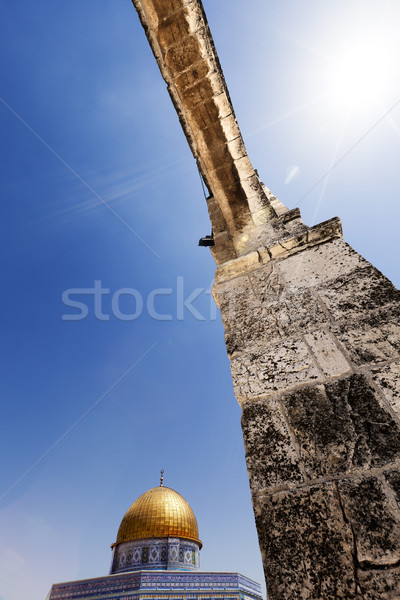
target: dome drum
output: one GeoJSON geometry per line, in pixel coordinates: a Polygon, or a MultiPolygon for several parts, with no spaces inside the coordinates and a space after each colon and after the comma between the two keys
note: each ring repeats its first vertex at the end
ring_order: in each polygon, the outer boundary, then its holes
{"type": "Polygon", "coordinates": [[[170,538],[152,538],[123,542],[114,546],[111,569],[110,573],[116,573],[148,569],[175,570],[180,570],[189,571],[198,570],[200,565],[200,548],[198,543],[178,538],[170,538]]]}

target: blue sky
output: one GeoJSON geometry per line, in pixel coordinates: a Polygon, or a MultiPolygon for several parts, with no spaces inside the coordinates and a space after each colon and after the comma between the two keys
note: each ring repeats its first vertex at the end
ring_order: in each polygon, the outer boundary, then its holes
{"type": "MultiPolygon", "coordinates": [[[[1,233],[1,329],[2,333],[0,446],[3,458],[0,485],[0,600],[43,599],[54,582],[107,574],[111,550],[122,515],[136,497],[159,482],[159,469],[165,468],[165,484],[181,492],[195,510],[203,544],[202,569],[237,570],[259,581],[263,578],[248,485],[240,427],[240,411],[234,398],[219,314],[215,318],[208,293],[216,267],[208,251],[197,246],[198,239],[211,230],[198,174],[173,107],[130,0],[67,2],[44,0],[38,4],[22,1],[0,4],[1,35],[0,146],[2,172],[1,233]],[[61,315],[79,312],[62,303],[62,293],[69,288],[92,288],[97,280],[109,292],[102,297],[103,321],[95,316],[92,296],[78,296],[88,304],[88,316],[81,320],[63,320],[61,315]],[[142,314],[132,322],[115,318],[111,299],[122,287],[136,290],[144,302],[142,314]],[[193,304],[205,319],[199,320],[186,308],[181,319],[176,309],[182,284],[185,299],[199,287],[201,291],[193,304]],[[158,321],[149,315],[145,304],[153,289],[165,289],[155,299],[155,310],[172,318],[158,321]]],[[[398,285],[400,276],[398,261],[400,120],[399,39],[400,6],[394,1],[340,0],[329,6],[322,2],[203,1],[250,158],[265,183],[290,208],[300,205],[305,223],[312,224],[340,215],[346,240],[398,285]]],[[[119,307],[126,314],[136,311],[132,292],[121,297],[119,307]]]]}

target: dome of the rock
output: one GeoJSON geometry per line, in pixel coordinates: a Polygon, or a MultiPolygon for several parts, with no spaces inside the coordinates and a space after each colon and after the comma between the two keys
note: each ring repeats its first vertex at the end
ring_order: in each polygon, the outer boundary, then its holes
{"type": "Polygon", "coordinates": [[[143,494],[133,503],[124,516],[120,525],[117,537],[117,544],[128,541],[150,538],[160,538],[175,537],[193,541],[201,545],[199,538],[197,520],[188,502],[177,492],[167,487],[159,486],[149,490],[143,494]]]}
{"type": "Polygon", "coordinates": [[[163,470],[161,474],[160,486],[151,489],[143,494],[132,504],[123,517],[118,531],[116,543],[112,544],[113,555],[110,573],[118,573],[128,571],[156,569],[199,570],[200,560],[199,555],[202,545],[199,539],[197,520],[188,502],[176,491],[163,485],[163,470]]]}

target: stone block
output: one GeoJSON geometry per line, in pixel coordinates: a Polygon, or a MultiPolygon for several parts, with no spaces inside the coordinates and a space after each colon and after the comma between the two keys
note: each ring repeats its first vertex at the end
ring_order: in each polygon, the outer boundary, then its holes
{"type": "Polygon", "coordinates": [[[305,230],[304,232],[298,235],[292,236],[285,239],[276,244],[270,246],[269,249],[272,258],[277,258],[281,256],[289,254],[292,250],[299,249],[306,244],[307,240],[307,231],[305,230]]]}
{"type": "Polygon", "coordinates": [[[356,436],[350,414],[351,410],[343,397],[331,398],[326,394],[324,386],[306,387],[285,396],[283,402],[287,412],[289,424],[298,442],[301,455],[308,477],[316,478],[330,474],[342,473],[351,467],[351,460],[354,449],[356,436]]]}
{"type": "Polygon", "coordinates": [[[226,94],[218,94],[220,95],[214,96],[213,101],[218,110],[219,118],[224,118],[233,113],[233,109],[231,104],[226,94]]]}
{"type": "Polygon", "coordinates": [[[357,599],[355,570],[353,559],[353,538],[350,526],[344,519],[337,492],[332,482],[293,491],[283,491],[270,496],[256,496],[253,500],[260,545],[266,577],[268,598],[272,600],[299,600],[304,599],[327,600],[353,600],[357,599]]]}
{"type": "Polygon", "coordinates": [[[352,460],[354,465],[364,467],[381,467],[400,458],[400,431],[398,425],[386,408],[377,394],[364,375],[360,374],[355,374],[348,378],[325,385],[327,394],[332,397],[344,394],[351,409],[351,416],[357,436],[356,443],[352,460]]]}
{"type": "Polygon", "coordinates": [[[300,483],[304,481],[300,468],[297,454],[289,432],[278,403],[273,400],[261,400],[243,404],[242,425],[246,454],[246,459],[252,493],[255,494],[267,488],[273,488],[290,483],[300,483]]]}
{"type": "MultiPolygon", "coordinates": [[[[307,289],[295,294],[285,293],[280,281],[273,269],[268,267],[252,271],[249,278],[242,277],[216,284],[216,290],[225,328],[228,354],[257,350],[287,337],[295,337],[301,333],[307,333],[328,324],[327,317],[313,294],[307,289]]],[[[332,345],[324,356],[323,349],[318,350],[316,341],[310,340],[319,354],[325,370],[330,369],[330,373],[337,375],[341,372],[348,370],[348,366],[332,345]]],[[[239,274],[241,267],[256,266],[257,253],[230,262],[217,271],[217,280],[230,274],[239,274]]]]}
{"type": "Polygon", "coordinates": [[[267,305],[274,302],[280,301],[283,295],[289,293],[286,288],[284,279],[276,265],[270,263],[256,270],[249,274],[253,289],[261,302],[267,305]]]}
{"type": "Polygon", "coordinates": [[[235,236],[235,244],[240,243],[240,253],[247,253],[264,247],[265,239],[272,240],[286,236],[291,235],[284,231],[282,226],[274,214],[272,208],[268,203],[260,188],[258,192],[246,197],[249,208],[251,212],[251,220],[246,224],[246,228],[235,236]],[[255,222],[260,218],[262,222],[259,226],[255,227],[255,222]],[[245,241],[244,236],[247,238],[245,241]]]}
{"type": "Polygon", "coordinates": [[[280,243],[270,245],[268,249],[271,256],[271,259],[277,259],[287,254],[288,252],[284,245],[280,243]]]}
{"type": "MultiPolygon", "coordinates": [[[[301,213],[299,208],[294,208],[292,209],[288,209],[282,213],[280,217],[280,221],[286,225],[292,221],[296,221],[301,218],[301,213]]],[[[309,228],[305,226],[308,232],[310,230],[309,228]]],[[[277,199],[275,199],[276,202],[281,202],[277,199]]]]}
{"type": "Polygon", "coordinates": [[[267,249],[265,248],[259,248],[257,251],[261,259],[262,263],[267,264],[271,261],[271,256],[267,249]]]}
{"type": "Polygon", "coordinates": [[[395,305],[391,304],[378,313],[369,316],[353,323],[341,322],[332,327],[332,331],[340,342],[344,347],[355,365],[360,366],[364,364],[384,362],[400,358],[400,309],[398,304],[395,305]]]}
{"type": "Polygon", "coordinates": [[[160,46],[165,49],[182,40],[192,33],[189,21],[189,14],[187,9],[182,9],[165,18],[159,22],[157,30],[157,36],[160,46]]]}
{"type": "Polygon", "coordinates": [[[282,276],[291,290],[294,291],[304,287],[319,286],[330,280],[335,279],[352,271],[362,266],[368,266],[367,262],[341,239],[335,239],[308,249],[287,258],[283,261],[280,261],[278,267],[282,276]]]}
{"type": "MultiPolygon", "coordinates": [[[[201,102],[192,107],[187,107],[190,117],[190,121],[197,129],[201,130],[219,121],[218,113],[218,109],[215,105],[213,99],[201,102]]],[[[214,167],[217,168],[217,165],[214,167]]]]}
{"type": "Polygon", "coordinates": [[[224,81],[221,77],[219,72],[217,71],[219,70],[212,70],[214,71],[209,71],[208,76],[208,78],[211,83],[212,88],[214,93],[212,94],[215,96],[224,93],[226,94],[226,89],[224,81]]]}
{"type": "Polygon", "coordinates": [[[183,11],[187,12],[187,16],[190,27],[192,33],[198,32],[200,30],[204,30],[206,24],[204,18],[204,13],[202,8],[196,0],[184,0],[183,5],[184,3],[183,11]]]}
{"type": "MultiPolygon", "coordinates": [[[[232,161],[225,161],[222,165],[212,164],[212,170],[211,177],[216,177],[217,181],[221,184],[225,182],[227,186],[226,190],[224,190],[224,194],[228,199],[229,195],[229,191],[237,188],[239,180],[237,172],[232,161]]],[[[236,207],[233,201],[229,206],[230,210],[234,212],[236,207]]]]}
{"type": "Polygon", "coordinates": [[[187,88],[185,92],[185,100],[189,105],[194,106],[199,103],[204,102],[212,97],[213,93],[210,80],[206,77],[205,77],[195,84],[187,88]]]}
{"type": "MultiPolygon", "coordinates": [[[[271,216],[273,211],[271,206],[265,206],[265,202],[263,197],[258,193],[253,196],[248,198],[249,205],[252,215],[252,220],[256,226],[261,226],[271,220],[271,216]]],[[[264,251],[264,248],[260,248],[260,250],[264,251]]]]}
{"type": "MultiPolygon", "coordinates": [[[[238,326],[231,328],[230,333],[235,337],[237,350],[245,352],[263,347],[272,343],[299,335],[320,326],[324,325],[327,317],[321,309],[313,295],[307,291],[297,295],[289,294],[283,296],[280,301],[272,303],[268,306],[262,305],[255,305],[251,315],[243,314],[243,318],[238,326]]],[[[332,375],[338,375],[348,370],[348,366],[337,352],[331,348],[319,349],[315,356],[323,366],[325,373],[329,368],[332,375]]],[[[314,333],[309,335],[313,337],[314,333]]]]}
{"type": "Polygon", "coordinates": [[[288,213],[289,209],[277,198],[272,194],[268,188],[265,190],[265,186],[263,186],[263,188],[274,210],[278,216],[280,216],[288,213]]]}
{"type": "Polygon", "coordinates": [[[246,155],[234,161],[241,180],[242,179],[246,179],[254,176],[255,174],[253,167],[247,155],[246,155]]]}
{"type": "Polygon", "coordinates": [[[154,1],[152,0],[146,3],[146,11],[148,14],[147,19],[146,19],[148,23],[157,23],[162,20],[166,18],[173,13],[180,10],[187,2],[180,0],[165,0],[162,2],[157,4],[157,7],[154,6],[154,1]]]}
{"type": "MultiPolygon", "coordinates": [[[[201,150],[205,152],[207,150],[207,154],[203,164],[210,164],[213,169],[214,167],[211,156],[208,156],[210,146],[211,147],[216,148],[220,145],[226,145],[226,139],[220,122],[215,122],[217,123],[208,124],[208,126],[199,131],[196,139],[198,143],[201,150]]],[[[207,177],[210,182],[213,174],[207,172],[207,177]]]]}
{"type": "Polygon", "coordinates": [[[174,45],[165,52],[165,63],[170,70],[175,73],[178,74],[190,68],[194,64],[200,62],[202,59],[200,45],[196,35],[190,35],[182,42],[174,45]]]}
{"type": "MultiPolygon", "coordinates": [[[[307,228],[304,224],[300,216],[294,218],[290,218],[290,220],[286,221],[285,218],[286,215],[283,215],[279,218],[282,224],[284,222],[284,226],[289,235],[294,236],[301,236],[301,243],[297,243],[292,252],[290,253],[294,253],[295,249],[299,252],[307,246],[311,246],[308,240],[307,228]]],[[[290,211],[287,215],[290,216],[293,211],[290,211]]]]}
{"type": "Polygon", "coordinates": [[[232,158],[229,151],[227,144],[223,144],[218,146],[210,152],[210,158],[212,159],[214,170],[222,167],[226,167],[226,165],[232,162],[232,158]]]}
{"type": "Polygon", "coordinates": [[[400,293],[387,278],[382,275],[378,270],[371,266],[368,266],[362,269],[357,269],[330,282],[328,287],[323,286],[318,291],[319,296],[327,307],[334,320],[339,320],[344,318],[353,320],[363,316],[369,312],[399,301],[400,297],[400,293]]]}
{"type": "Polygon", "coordinates": [[[337,377],[350,371],[350,365],[341,351],[340,351],[331,335],[325,331],[318,330],[305,335],[305,339],[312,351],[316,359],[318,366],[326,377],[337,377]]]}
{"type": "Polygon", "coordinates": [[[354,536],[358,564],[365,569],[396,566],[400,559],[400,514],[398,508],[393,506],[389,498],[384,483],[375,477],[367,477],[351,481],[345,480],[338,483],[338,487],[344,512],[351,525],[354,536]]]}
{"type": "Polygon", "coordinates": [[[384,475],[386,480],[390,487],[394,492],[397,505],[400,509],[400,471],[396,469],[391,469],[386,471],[384,475]]]}
{"type": "MultiPolygon", "coordinates": [[[[174,84],[181,95],[189,87],[195,85],[200,81],[209,75],[209,65],[204,62],[189,66],[191,67],[179,75],[175,75],[174,80],[174,84]]],[[[218,82],[216,82],[216,77],[209,77],[215,94],[215,87],[218,82]]],[[[186,99],[186,93],[182,96],[186,99]]],[[[188,95],[188,101],[190,101],[190,95],[188,95]]]]}
{"type": "Polygon", "coordinates": [[[384,568],[381,570],[374,569],[370,570],[358,570],[358,583],[360,591],[360,600],[398,600],[400,597],[400,568],[384,568]]]}
{"type": "Polygon", "coordinates": [[[323,222],[309,228],[308,233],[308,242],[317,242],[334,237],[342,237],[342,228],[340,219],[336,217],[323,222]]]}
{"type": "MultiPolygon", "coordinates": [[[[247,197],[252,197],[257,194],[261,198],[264,194],[260,183],[257,175],[253,174],[245,178],[241,179],[241,183],[247,197]]],[[[242,160],[244,159],[239,159],[242,160]]]]}
{"type": "Polygon", "coordinates": [[[242,138],[240,137],[239,137],[227,143],[232,157],[235,160],[242,158],[242,157],[247,155],[245,146],[242,138]]]}
{"type": "Polygon", "coordinates": [[[240,132],[239,127],[235,118],[233,114],[221,119],[221,125],[223,130],[226,137],[227,142],[231,141],[237,138],[241,135],[240,132]]]}
{"type": "MultiPolygon", "coordinates": [[[[245,256],[233,260],[217,268],[215,279],[216,284],[224,282],[255,269],[259,266],[260,258],[257,252],[253,252],[245,256]]],[[[235,287],[235,282],[232,282],[232,287],[235,287]]]]}
{"type": "MultiPolygon", "coordinates": [[[[216,292],[218,299],[218,304],[221,310],[223,322],[229,327],[240,327],[240,319],[249,310],[260,304],[258,297],[254,294],[249,277],[246,275],[240,274],[241,270],[241,264],[246,267],[248,259],[246,256],[241,259],[237,259],[227,262],[221,269],[221,277],[225,277],[226,273],[230,277],[227,281],[223,281],[215,283],[216,292]],[[234,274],[237,276],[231,279],[234,274]]],[[[254,252],[256,260],[257,255],[254,252]]]]}
{"type": "Polygon", "coordinates": [[[396,362],[379,368],[372,369],[372,375],[374,379],[379,386],[382,392],[395,412],[400,418],[400,363],[396,362]]]}
{"type": "Polygon", "coordinates": [[[364,375],[357,374],[328,384],[311,387],[305,387],[284,395],[283,401],[289,425],[299,445],[301,457],[308,475],[311,479],[329,475],[336,475],[362,469],[379,468],[400,458],[400,431],[396,422],[385,408],[364,375]]]}
{"type": "Polygon", "coordinates": [[[279,391],[284,391],[302,383],[317,382],[320,378],[320,374],[306,345],[301,339],[290,339],[261,350],[233,356],[231,360],[231,368],[235,392],[238,401],[272,395],[279,391]]]}

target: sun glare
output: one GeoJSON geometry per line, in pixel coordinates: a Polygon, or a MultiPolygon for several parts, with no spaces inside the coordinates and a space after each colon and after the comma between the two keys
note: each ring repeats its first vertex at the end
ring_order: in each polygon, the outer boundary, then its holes
{"type": "Polygon", "coordinates": [[[379,39],[375,36],[364,32],[363,36],[355,39],[340,52],[336,54],[331,68],[326,72],[328,93],[334,105],[337,110],[359,111],[364,112],[376,107],[377,102],[383,102],[391,95],[393,78],[393,73],[397,72],[394,62],[394,53],[389,40],[383,36],[379,39]]]}

